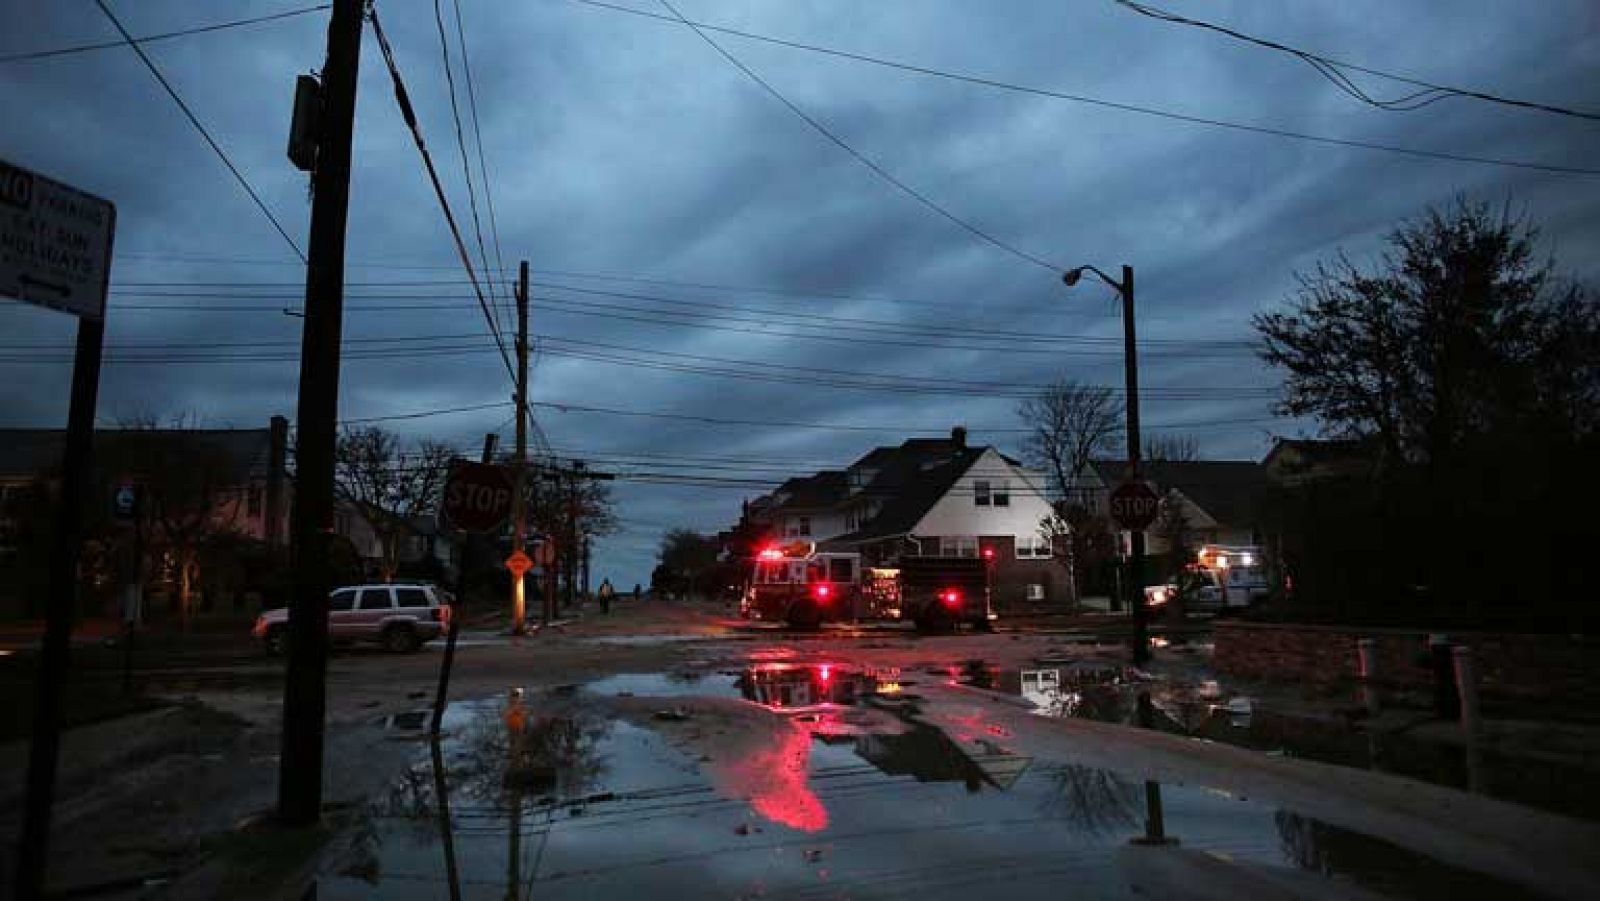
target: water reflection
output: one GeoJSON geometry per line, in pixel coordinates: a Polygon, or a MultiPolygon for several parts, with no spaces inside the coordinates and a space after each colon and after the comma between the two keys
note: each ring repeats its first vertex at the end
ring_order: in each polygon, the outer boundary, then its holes
{"type": "MultiPolygon", "coordinates": [[[[743,697],[789,717],[824,743],[852,743],[856,754],[887,775],[910,776],[921,782],[958,782],[974,793],[986,785],[998,789],[1008,789],[1028,766],[1032,759],[1009,754],[987,740],[976,742],[972,751],[937,727],[916,719],[917,704],[901,693],[915,683],[905,681],[899,669],[871,670],[833,664],[763,664],[745,670],[738,681],[743,697]],[[878,717],[851,711],[864,706],[878,717]]],[[[968,668],[958,671],[965,678],[983,678],[996,672],[973,660],[968,668]]]]}
{"type": "Polygon", "coordinates": [[[666,885],[710,896],[736,885],[749,895],[818,887],[814,854],[825,855],[836,887],[891,871],[920,872],[932,861],[982,874],[993,864],[993,842],[952,842],[962,829],[1006,823],[1005,844],[1020,863],[1065,852],[1071,867],[1015,877],[1059,881],[1088,895],[1119,858],[1112,853],[1074,854],[1074,849],[1105,849],[1161,834],[1160,813],[1150,802],[1166,793],[1174,832],[1197,850],[1235,855],[1240,873],[1260,864],[1289,864],[1403,896],[1480,895],[1489,886],[1497,897],[1522,897],[1523,893],[1427,860],[1403,849],[1272,808],[1196,789],[1140,783],[1139,778],[1057,760],[1038,764],[1001,746],[1017,739],[985,718],[944,731],[921,719],[932,702],[879,689],[900,682],[898,674],[831,667],[826,676],[812,668],[766,668],[731,677],[751,701],[766,698],[777,717],[742,701],[685,695],[672,699],[604,696],[588,691],[507,697],[472,706],[443,746],[435,745],[375,806],[370,823],[357,833],[334,898],[460,898],[463,882],[472,897],[528,897],[538,880],[541,896],[655,897],[666,885]],[[858,727],[848,746],[820,743],[812,730],[829,719],[858,727]],[[750,824],[751,812],[805,835],[750,824]],[[552,814],[594,804],[585,817],[552,814]],[[910,779],[946,786],[920,791],[910,779]]]}
{"type": "Polygon", "coordinates": [[[1076,831],[1093,836],[1102,836],[1125,832],[1138,824],[1139,787],[1135,782],[1109,771],[1078,765],[1068,764],[1047,771],[1053,791],[1047,795],[1042,805],[1043,812],[1069,823],[1076,831]]]}
{"type": "Polygon", "coordinates": [[[1368,888],[1399,897],[1450,899],[1466,897],[1492,897],[1498,899],[1517,899],[1542,897],[1525,888],[1483,874],[1452,867],[1381,840],[1286,811],[1277,811],[1274,819],[1285,855],[1301,868],[1327,876],[1348,877],[1368,888]]]}

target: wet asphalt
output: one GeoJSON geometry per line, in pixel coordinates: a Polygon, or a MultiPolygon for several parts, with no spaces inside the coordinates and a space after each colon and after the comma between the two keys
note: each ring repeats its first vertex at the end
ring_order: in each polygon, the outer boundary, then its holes
{"type": "MultiPolygon", "coordinates": [[[[1004,729],[970,734],[933,725],[920,686],[968,681],[973,672],[822,663],[782,655],[743,666],[620,675],[465,700],[451,706],[441,742],[422,742],[419,718],[391,720],[394,732],[420,741],[414,765],[363,812],[318,877],[318,898],[665,898],[1278,897],[1542,897],[1535,887],[1442,862],[1396,844],[1208,785],[1151,783],[1135,770],[1087,766],[1068,755],[1037,755],[1013,748],[1004,729]],[[1164,841],[1154,839],[1156,806],[1164,841]]],[[[1074,716],[1055,698],[1024,697],[1019,683],[1014,703],[1038,716],[1074,716]]],[[[1126,685],[1112,668],[1095,684],[1126,685]]]]}

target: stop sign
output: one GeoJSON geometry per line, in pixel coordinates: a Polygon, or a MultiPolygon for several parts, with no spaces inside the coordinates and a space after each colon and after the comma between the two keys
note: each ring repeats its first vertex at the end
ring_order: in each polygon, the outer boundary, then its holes
{"type": "Polygon", "coordinates": [[[1153,488],[1144,481],[1130,480],[1121,484],[1111,493],[1109,503],[1111,516],[1120,528],[1129,531],[1142,531],[1148,528],[1158,513],[1160,500],[1153,488]]]}
{"type": "Polygon", "coordinates": [[[510,515],[514,491],[512,481],[504,467],[477,463],[461,463],[454,468],[444,488],[442,507],[443,515],[452,528],[465,531],[480,532],[495,531],[502,527],[510,515]]]}

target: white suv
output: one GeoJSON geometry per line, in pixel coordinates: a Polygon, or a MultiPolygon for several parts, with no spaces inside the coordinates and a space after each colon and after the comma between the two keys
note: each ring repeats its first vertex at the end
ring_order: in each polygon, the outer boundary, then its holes
{"type": "MultiPolygon", "coordinates": [[[[452,608],[440,590],[430,584],[378,584],[343,587],[331,593],[329,599],[329,637],[333,643],[374,642],[393,652],[414,651],[427,641],[442,636],[450,623],[452,608]]],[[[288,609],[281,608],[262,612],[253,626],[252,635],[263,642],[269,654],[281,654],[287,649],[288,609]]]]}

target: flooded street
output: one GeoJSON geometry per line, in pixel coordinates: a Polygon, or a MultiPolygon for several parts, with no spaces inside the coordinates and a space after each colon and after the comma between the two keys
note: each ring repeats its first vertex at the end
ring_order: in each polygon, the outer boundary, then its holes
{"type": "MultiPolygon", "coordinates": [[[[1150,734],[1058,716],[1066,711],[1037,704],[1038,676],[1020,698],[960,683],[1014,683],[1012,675],[988,679],[980,668],[869,667],[779,659],[738,667],[610,676],[572,685],[508,690],[451,706],[442,742],[426,742],[419,720],[399,720],[393,737],[415,737],[418,752],[411,767],[363,811],[319,877],[319,898],[934,897],[1175,897],[1539,897],[1561,894],[1561,873],[1525,880],[1505,879],[1491,858],[1482,869],[1444,860],[1277,803],[1270,779],[1210,781],[1153,753],[1119,754],[1095,733],[1062,732],[1055,727],[1085,724],[1146,737],[1150,734]],[[1148,841],[1158,815],[1168,841],[1148,841]]],[[[1335,810],[1312,789],[1292,785],[1281,792],[1335,810]]],[[[1382,832],[1397,833],[1392,808],[1376,819],[1382,832]]],[[[1075,698],[1074,712],[1096,702],[1075,698]]]]}

